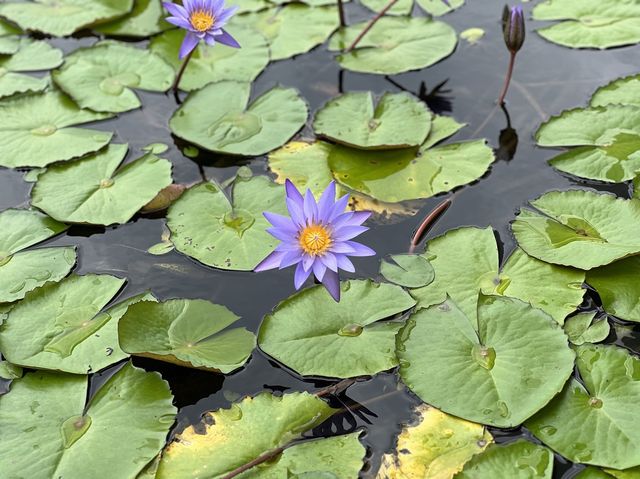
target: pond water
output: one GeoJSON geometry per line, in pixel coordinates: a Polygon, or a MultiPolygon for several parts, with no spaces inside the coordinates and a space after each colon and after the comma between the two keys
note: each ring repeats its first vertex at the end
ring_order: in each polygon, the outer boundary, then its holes
{"type": "MultiPolygon", "coordinates": [[[[516,245],[509,226],[520,206],[548,191],[580,187],[630,197],[628,185],[612,186],[573,178],[554,170],[546,162],[555,152],[536,147],[533,136],[542,121],[564,110],[584,105],[595,89],[617,78],[638,72],[640,49],[634,46],[603,51],[567,49],[547,42],[532,31],[544,23],[528,21],[527,39],[518,57],[505,111],[495,106],[508,61],[500,24],[503,0],[468,0],[468,4],[443,18],[459,32],[475,26],[486,30],[486,36],[475,46],[461,40],[454,54],[428,69],[387,77],[342,71],[324,45],[294,59],[271,63],[254,84],[253,98],[277,84],[298,88],[313,112],[340,92],[368,90],[378,93],[405,90],[417,93],[423,83],[428,90],[443,83],[440,93],[429,98],[430,108],[468,124],[454,139],[486,138],[498,157],[488,173],[476,182],[454,192],[410,204],[420,209],[416,215],[374,219],[360,241],[374,248],[378,256],[356,260],[356,273],[344,275],[348,278],[379,278],[380,259],[390,254],[408,252],[410,238],[426,214],[447,196],[453,198],[453,204],[426,235],[429,239],[455,227],[470,225],[494,227],[503,260],[516,245]]],[[[294,292],[291,270],[272,271],[259,274],[219,270],[207,267],[175,251],[162,256],[149,255],[146,250],[159,241],[166,223],[162,214],[135,217],[133,221],[117,227],[74,226],[47,245],[77,245],[79,260],[76,273],[106,273],[128,278],[120,298],[150,290],[159,298],[200,298],[225,305],[241,317],[239,324],[257,333],[262,317],[294,292]]],[[[227,406],[236,398],[264,391],[311,391],[332,384],[325,380],[303,380],[256,349],[244,368],[228,376],[170,365],[149,359],[134,358],[133,365],[160,372],[169,383],[179,410],[174,434],[199,421],[203,412],[227,406]]],[[[413,407],[421,402],[400,383],[395,370],[356,383],[330,401],[344,410],[311,434],[322,436],[363,428],[367,433],[361,439],[369,452],[362,478],[375,477],[382,454],[391,450],[403,423],[411,420],[413,407]]],[[[206,177],[223,181],[233,176],[240,165],[246,165],[259,174],[268,173],[265,157],[242,160],[201,152],[196,159],[188,159],[180,152],[185,143],[171,135],[167,122],[177,106],[172,94],[140,93],[144,107],[96,124],[95,128],[116,133],[113,141],[127,143],[136,150],[156,141],[172,146],[162,156],[172,161],[174,182],[195,183],[206,177]]],[[[31,184],[23,181],[23,171],[0,169],[0,209],[28,206],[31,184]]],[[[617,340],[614,330],[607,339],[640,354],[640,328],[634,327],[625,338],[617,340]]],[[[51,43],[67,52],[94,43],[94,36],[70,39],[50,39],[51,43]]],[[[582,468],[556,455],[554,477],[571,478],[582,468]]],[[[511,430],[489,429],[499,443],[523,436],[539,442],[523,427],[511,430]]],[[[346,9],[349,22],[369,18],[371,12],[352,2],[346,9]]],[[[118,369],[116,365],[92,376],[92,392],[118,369]]],[[[597,295],[589,292],[583,305],[585,310],[601,307],[597,295]]],[[[299,136],[313,137],[309,125],[299,136]]],[[[523,3],[527,19],[531,3],[523,3]]]]}

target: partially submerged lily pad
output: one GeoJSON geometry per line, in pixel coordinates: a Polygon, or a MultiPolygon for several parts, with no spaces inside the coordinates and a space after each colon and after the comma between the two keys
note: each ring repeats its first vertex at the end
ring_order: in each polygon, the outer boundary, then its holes
{"type": "Polygon", "coordinates": [[[165,13],[162,7],[161,0],[135,0],[135,4],[133,10],[129,14],[122,18],[100,25],[94,29],[98,32],[104,34],[111,36],[119,36],[139,38],[146,38],[174,27],[164,20],[165,13]]]}
{"type": "Polygon", "coordinates": [[[621,319],[628,321],[640,322],[640,279],[640,256],[633,256],[603,267],[591,270],[587,274],[587,282],[597,291],[606,312],[621,319]]]}
{"type": "Polygon", "coordinates": [[[544,447],[525,440],[519,440],[508,444],[492,445],[483,452],[470,460],[465,466],[463,471],[454,477],[461,479],[482,479],[503,477],[511,479],[552,479],[554,460],[552,452],[544,447]]]}
{"type": "Polygon", "coordinates": [[[174,299],[163,302],[143,301],[130,306],[118,323],[119,341],[123,350],[129,354],[157,359],[185,366],[228,373],[239,368],[246,362],[255,346],[255,336],[244,328],[226,329],[240,318],[223,306],[217,305],[204,300],[174,299]]]}
{"type": "Polygon", "coordinates": [[[596,314],[595,312],[584,312],[571,317],[567,319],[564,328],[572,344],[579,345],[586,343],[596,343],[604,340],[609,335],[610,329],[606,316],[598,319],[594,319],[596,314]]]}
{"type": "Polygon", "coordinates": [[[259,347],[265,352],[301,375],[347,378],[364,375],[371,375],[395,367],[398,363],[394,349],[396,334],[403,325],[402,321],[381,321],[411,308],[416,303],[403,289],[395,285],[374,283],[370,281],[351,280],[341,283],[342,296],[340,303],[336,303],[320,285],[297,293],[278,305],[274,312],[263,319],[258,336],[259,347]]]}
{"type": "Polygon", "coordinates": [[[32,191],[32,204],[46,212],[55,219],[70,223],[83,223],[103,225],[120,224],[126,223],[144,206],[156,197],[158,193],[172,182],[171,173],[171,163],[152,154],[148,154],[119,168],[127,153],[128,146],[114,144],[98,153],[77,161],[53,165],[40,175],[32,191]]]}
{"type": "Polygon", "coordinates": [[[223,81],[210,84],[199,90],[191,93],[170,120],[170,128],[175,135],[210,151],[229,154],[251,156],[259,156],[283,145],[301,129],[306,121],[308,112],[305,102],[293,88],[275,87],[263,94],[248,106],[251,84],[232,81],[223,81]],[[210,105],[217,105],[214,110],[210,105]]]}
{"type": "Polygon", "coordinates": [[[53,72],[53,78],[56,84],[72,98],[81,107],[95,111],[117,113],[139,108],[142,104],[133,89],[162,92],[170,88],[174,79],[174,72],[171,66],[159,56],[149,51],[131,47],[125,44],[106,40],[88,48],[79,49],[68,55],[62,68],[53,72]]]}
{"type": "Polygon", "coordinates": [[[69,160],[98,150],[108,144],[112,137],[113,133],[87,129],[76,128],[72,126],[109,118],[111,114],[99,113],[81,109],[67,96],[57,90],[46,93],[26,96],[2,101],[0,105],[0,166],[9,167],[41,167],[55,162],[69,160]]]}
{"type": "Polygon", "coordinates": [[[146,372],[128,363],[103,384],[86,405],[89,384],[88,377],[39,371],[28,373],[21,379],[14,380],[10,392],[0,397],[0,462],[7,477],[27,477],[31,479],[48,479],[54,477],[135,477],[140,470],[160,452],[176,414],[168,384],[156,372],[146,372]]]}
{"type": "MultiPolygon", "coordinates": [[[[44,41],[34,41],[27,38],[7,37],[15,42],[16,50],[11,56],[0,56],[0,98],[20,93],[41,91],[45,89],[49,83],[48,78],[40,78],[22,74],[21,72],[28,72],[46,70],[57,67],[63,62],[63,55],[61,50],[52,47],[44,41]]],[[[4,39],[0,36],[0,48],[4,39]]]]}

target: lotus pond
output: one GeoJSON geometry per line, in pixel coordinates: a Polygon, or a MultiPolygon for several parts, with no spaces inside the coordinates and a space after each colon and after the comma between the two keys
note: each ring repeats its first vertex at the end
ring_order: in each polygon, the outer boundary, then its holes
{"type": "Polygon", "coordinates": [[[430,479],[459,478],[640,478],[640,75],[640,0],[555,0],[518,2],[504,19],[502,0],[352,0],[344,3],[344,28],[334,0],[239,0],[237,12],[204,15],[209,1],[184,0],[192,30],[180,24],[183,11],[155,0],[14,0],[0,2],[0,475],[1,479],[182,478],[430,479]],[[504,106],[497,101],[511,57],[515,66],[504,106]],[[383,13],[353,48],[352,43],[378,11],[383,13]],[[176,95],[171,87],[182,70],[176,95]]]}

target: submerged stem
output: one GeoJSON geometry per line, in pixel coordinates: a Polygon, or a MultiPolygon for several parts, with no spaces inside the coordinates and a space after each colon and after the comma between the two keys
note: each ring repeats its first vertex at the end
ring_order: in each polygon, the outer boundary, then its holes
{"type": "Polygon", "coordinates": [[[503,105],[505,100],[506,95],[510,84],[514,67],[515,62],[516,52],[512,51],[510,55],[509,65],[503,86],[498,102],[499,105],[503,105]]]}
{"type": "Polygon", "coordinates": [[[194,48],[186,57],[183,62],[176,76],[174,83],[172,87],[175,99],[180,104],[178,93],[178,87],[188,64],[192,56],[196,49],[194,48]]]}
{"type": "Polygon", "coordinates": [[[353,50],[362,39],[369,31],[379,19],[383,17],[386,13],[398,0],[390,0],[384,8],[373,17],[348,48],[344,53],[348,53],[353,50]]]}
{"type": "Polygon", "coordinates": [[[345,28],[346,24],[344,11],[343,0],[337,0],[338,9],[340,26],[345,28]]]}

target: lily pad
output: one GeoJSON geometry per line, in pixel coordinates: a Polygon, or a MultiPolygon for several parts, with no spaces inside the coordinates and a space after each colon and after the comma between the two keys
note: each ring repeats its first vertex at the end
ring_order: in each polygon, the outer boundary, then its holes
{"type": "Polygon", "coordinates": [[[64,67],[53,72],[53,80],[64,91],[81,107],[95,111],[117,113],[139,108],[142,104],[132,89],[161,92],[168,90],[172,85],[175,75],[172,67],[159,56],[147,50],[143,50],[112,41],[106,41],[90,47],[77,50],[66,57],[64,67]]]}
{"type": "Polygon", "coordinates": [[[574,267],[586,270],[605,265],[628,256],[640,253],[640,202],[636,200],[626,200],[610,194],[600,194],[582,190],[570,190],[565,192],[552,191],[531,202],[536,211],[526,208],[521,209],[519,215],[512,224],[512,229],[521,248],[528,254],[546,262],[574,267]]]}
{"type": "Polygon", "coordinates": [[[187,190],[170,208],[167,215],[167,225],[171,232],[171,240],[179,251],[209,266],[225,269],[250,271],[275,248],[278,242],[266,230],[270,225],[261,213],[268,211],[281,214],[286,214],[284,187],[272,183],[265,175],[249,178],[238,178],[233,185],[233,204],[213,183],[202,183],[187,190]]]}
{"type": "Polygon", "coordinates": [[[426,479],[451,478],[463,468],[464,464],[477,454],[481,453],[493,440],[491,434],[481,425],[448,415],[428,405],[424,404],[417,407],[417,423],[406,426],[399,435],[394,453],[383,455],[382,465],[377,477],[388,479],[426,479]]]}
{"type": "Polygon", "coordinates": [[[577,347],[577,367],[583,384],[573,378],[548,406],[526,423],[529,430],[544,443],[571,461],[619,469],[624,469],[640,465],[640,429],[637,422],[640,417],[640,360],[621,347],[585,344],[577,347]]]}
{"type": "Polygon", "coordinates": [[[162,7],[161,0],[135,0],[135,4],[131,13],[120,19],[98,26],[95,30],[100,33],[111,36],[120,36],[138,38],[145,38],[155,35],[173,27],[168,22],[164,21],[165,13],[162,7]]]}
{"type": "Polygon", "coordinates": [[[374,283],[370,281],[353,280],[341,282],[342,296],[340,303],[336,303],[322,287],[316,286],[297,293],[278,305],[274,312],[263,319],[258,336],[258,344],[263,351],[303,376],[317,376],[346,378],[373,374],[396,367],[398,363],[394,349],[396,335],[404,323],[399,321],[380,321],[412,308],[416,303],[403,289],[395,285],[374,283]]]}
{"type": "Polygon", "coordinates": [[[220,477],[266,453],[289,444],[294,440],[299,439],[303,433],[322,423],[336,411],[320,399],[310,393],[292,393],[277,397],[265,392],[253,397],[248,397],[226,409],[205,413],[202,423],[196,427],[190,426],[170,443],[164,451],[157,473],[157,479],[196,478],[205,475],[209,477],[220,477]]]}
{"type": "Polygon", "coordinates": [[[335,5],[320,7],[315,7],[299,3],[290,3],[281,8],[273,8],[255,13],[251,13],[235,16],[229,23],[229,29],[238,25],[249,26],[262,34],[269,42],[272,60],[281,60],[305,53],[325,42],[339,25],[338,11],[335,5]]]}
{"type": "Polygon", "coordinates": [[[568,345],[567,337],[556,321],[542,311],[517,299],[497,296],[482,296],[478,303],[476,328],[473,319],[468,317],[449,299],[442,303],[419,311],[410,317],[405,328],[400,335],[398,350],[401,377],[405,384],[424,401],[443,411],[464,419],[498,427],[515,427],[544,407],[562,388],[573,370],[574,354],[568,345]]]}
{"type": "Polygon", "coordinates": [[[20,38],[10,37],[4,38],[0,37],[0,51],[2,46],[2,40],[14,40],[16,51],[10,56],[0,56],[0,98],[9,96],[19,93],[43,91],[49,84],[48,78],[40,78],[22,74],[21,72],[26,72],[46,70],[59,66],[63,60],[62,51],[52,47],[43,41],[34,41],[27,38],[20,38]]]}
{"type": "Polygon", "coordinates": [[[621,319],[629,321],[640,322],[640,281],[640,256],[632,256],[603,267],[592,270],[587,273],[587,281],[598,293],[606,312],[621,319]]]}
{"type": "Polygon", "coordinates": [[[112,137],[112,133],[89,129],[73,128],[74,125],[110,118],[112,114],[98,113],[81,109],[69,98],[61,92],[53,91],[47,93],[8,99],[0,102],[0,166],[12,168],[29,166],[34,167],[42,167],[55,162],[69,160],[98,150],[108,144],[112,137]]]}
{"type": "Polygon", "coordinates": [[[0,360],[0,379],[6,380],[10,380],[17,379],[22,377],[24,372],[22,368],[13,364],[8,362],[9,361],[0,360]]]}
{"type": "Polygon", "coordinates": [[[0,20],[0,37],[11,35],[18,35],[23,33],[20,29],[9,23],[1,19],[0,20]]]}
{"type": "Polygon", "coordinates": [[[13,381],[11,391],[0,398],[0,427],[4,433],[0,436],[0,463],[6,477],[27,477],[31,479],[48,479],[54,477],[134,477],[162,448],[176,414],[168,384],[156,372],[146,372],[128,363],[105,382],[85,406],[89,386],[87,377],[39,371],[28,373],[21,379],[13,381]],[[34,452],[39,458],[34,461],[34,452]]]}
{"type": "MultiPolygon", "coordinates": [[[[226,80],[232,80],[240,82],[253,82],[266,67],[270,60],[269,46],[265,38],[260,34],[250,28],[237,26],[233,30],[233,35],[242,48],[234,48],[218,43],[213,46],[207,46],[204,42],[200,42],[190,60],[179,85],[181,90],[190,91],[197,90],[210,83],[226,80]]],[[[184,35],[184,31],[175,29],[166,32],[154,38],[150,44],[151,50],[160,56],[177,70],[181,65],[178,54],[184,35]]]]}
{"type": "Polygon", "coordinates": [[[584,313],[580,313],[567,319],[564,328],[572,344],[579,345],[586,343],[596,343],[606,339],[610,331],[610,327],[606,317],[594,320],[596,312],[588,312],[584,313]]]}
{"type": "Polygon", "coordinates": [[[170,128],[175,135],[208,150],[219,153],[250,156],[259,156],[283,145],[303,127],[307,119],[308,111],[304,101],[293,88],[275,87],[260,96],[249,107],[250,84],[230,81],[209,84],[200,90],[191,93],[181,107],[175,112],[170,121],[170,128]],[[211,105],[217,105],[212,111],[211,105]]]}
{"type": "Polygon", "coordinates": [[[49,283],[26,294],[25,299],[18,303],[9,311],[0,335],[0,348],[7,360],[15,364],[31,368],[56,370],[78,374],[98,371],[128,356],[119,349],[117,334],[117,322],[130,304],[149,297],[144,295],[139,295],[118,304],[101,313],[102,308],[115,296],[126,281],[115,276],[90,274],[85,276],[72,275],[58,283],[49,283]]]}
{"type": "Polygon", "coordinates": [[[69,227],[35,210],[8,209],[0,212],[0,263],[12,254],[20,251],[63,232],[69,227]]]}
{"type": "MultiPolygon", "coordinates": [[[[429,14],[433,16],[440,16],[450,12],[458,8],[464,4],[464,0],[447,0],[448,5],[441,0],[417,0],[418,5],[429,14]]],[[[386,15],[409,15],[413,8],[413,0],[400,0],[387,11],[386,15]]],[[[385,7],[388,2],[387,0],[363,0],[363,5],[375,12],[379,12],[385,7]]]]}
{"type": "Polygon", "coordinates": [[[525,440],[519,440],[511,443],[491,446],[484,452],[474,457],[465,465],[464,469],[460,474],[456,475],[456,479],[481,479],[503,477],[511,479],[552,479],[554,457],[552,452],[546,448],[525,440]]]}
{"type": "Polygon", "coordinates": [[[425,286],[431,283],[435,278],[435,270],[428,260],[422,255],[405,254],[401,255],[394,255],[390,257],[393,262],[382,261],[380,272],[388,282],[411,288],[417,288],[425,286]]]}
{"type": "Polygon", "coordinates": [[[633,75],[615,80],[607,85],[596,90],[591,99],[590,104],[592,107],[607,106],[613,104],[640,106],[640,75],[633,75]]]}
{"type": "Polygon", "coordinates": [[[427,139],[431,125],[431,113],[424,103],[407,93],[384,93],[376,105],[372,92],[350,92],[333,99],[316,113],[313,126],[316,135],[353,147],[363,149],[386,149],[419,146],[427,139]]]}
{"type": "Polygon", "coordinates": [[[640,5],[635,2],[620,2],[616,0],[581,0],[577,2],[573,0],[547,0],[536,5],[532,12],[533,19],[545,21],[559,20],[562,22],[536,30],[542,37],[554,43],[573,48],[593,48],[602,49],[634,44],[640,42],[640,5]]]}
{"type": "Polygon", "coordinates": [[[18,51],[20,46],[20,37],[16,36],[0,36],[0,55],[12,55],[18,51]]]}
{"type": "Polygon", "coordinates": [[[125,352],[134,355],[148,357],[185,366],[229,373],[239,368],[246,362],[255,346],[255,336],[244,328],[226,329],[240,318],[223,306],[217,305],[204,300],[174,299],[160,303],[149,301],[140,302],[131,306],[120,320],[118,328],[120,345],[125,352]]]}
{"type": "Polygon", "coordinates": [[[0,5],[0,15],[15,23],[24,30],[31,30],[55,36],[66,36],[84,28],[109,21],[123,16],[132,11],[134,0],[34,0],[26,2],[7,2],[0,5]]]}
{"type": "MultiPolygon", "coordinates": [[[[391,75],[428,67],[449,56],[455,49],[457,42],[457,36],[454,29],[447,24],[424,17],[385,17],[380,18],[352,52],[337,55],[338,62],[345,69],[359,72],[391,75]]],[[[341,51],[348,48],[365,26],[366,21],[341,29],[332,36],[328,48],[333,51],[341,51]]]]}
{"type": "Polygon", "coordinates": [[[83,223],[103,225],[122,224],[130,220],[136,212],[156,197],[158,193],[172,182],[170,162],[159,158],[152,154],[148,154],[118,169],[127,152],[127,145],[113,145],[98,153],[74,162],[53,165],[40,175],[31,193],[33,205],[48,213],[53,218],[70,223],[83,223]]]}
{"type": "Polygon", "coordinates": [[[445,14],[449,13],[460,7],[464,5],[465,1],[463,0],[448,0],[445,2],[442,0],[417,0],[418,5],[427,13],[433,16],[441,16],[445,14]]]}

